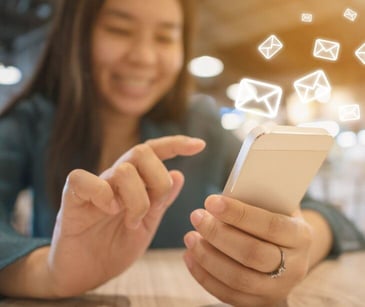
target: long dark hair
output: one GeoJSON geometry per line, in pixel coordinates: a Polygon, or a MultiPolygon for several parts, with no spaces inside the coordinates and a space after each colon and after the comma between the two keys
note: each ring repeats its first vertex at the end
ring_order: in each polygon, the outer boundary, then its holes
{"type": "MultiPolygon", "coordinates": [[[[97,107],[98,101],[96,91],[93,85],[91,70],[91,57],[90,50],[92,29],[98,14],[105,0],[58,0],[53,26],[37,69],[33,77],[25,88],[16,98],[9,102],[0,114],[0,117],[8,113],[16,104],[35,93],[39,93],[55,105],[56,109],[53,128],[47,154],[48,158],[46,162],[48,190],[50,198],[56,208],[60,205],[62,189],[67,175],[72,169],[81,168],[95,173],[101,156],[101,127],[97,107]]],[[[187,70],[187,63],[191,56],[193,29],[194,0],[179,0],[184,13],[184,66],[180,73],[174,86],[146,116],[155,121],[181,121],[185,114],[191,81],[187,70]]]]}

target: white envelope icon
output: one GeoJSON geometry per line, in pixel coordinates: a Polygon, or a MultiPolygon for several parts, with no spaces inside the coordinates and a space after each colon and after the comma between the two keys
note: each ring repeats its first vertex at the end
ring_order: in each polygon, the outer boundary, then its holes
{"type": "Polygon", "coordinates": [[[264,41],[258,48],[259,52],[267,59],[271,59],[274,56],[283,48],[283,44],[281,42],[275,35],[272,35],[264,41]]]}
{"type": "Polygon", "coordinates": [[[329,100],[331,92],[331,86],[326,75],[323,70],[318,70],[303,77],[299,79],[294,82],[294,87],[300,99],[304,103],[308,103],[317,100],[321,102],[326,102],[329,100]]]}
{"type": "Polygon", "coordinates": [[[301,18],[302,22],[311,23],[313,20],[313,15],[309,13],[302,13],[301,18]]]}
{"type": "Polygon", "coordinates": [[[250,79],[245,78],[241,80],[237,97],[235,103],[235,107],[240,110],[250,113],[270,118],[274,118],[277,114],[279,109],[283,92],[281,87],[271,84],[250,79]]]}
{"type": "Polygon", "coordinates": [[[344,13],[344,17],[349,20],[353,22],[356,20],[358,14],[357,13],[357,12],[349,8],[347,8],[344,13]]]}
{"type": "Polygon", "coordinates": [[[338,58],[340,50],[340,43],[332,41],[320,39],[316,39],[313,53],[314,57],[331,61],[336,61],[338,58]]]}
{"type": "Polygon", "coordinates": [[[363,45],[356,50],[355,54],[360,61],[365,65],[365,42],[363,45]]]}
{"type": "Polygon", "coordinates": [[[340,121],[350,121],[359,120],[360,118],[360,106],[357,104],[354,104],[350,105],[340,106],[338,109],[339,113],[339,117],[340,121]]]}

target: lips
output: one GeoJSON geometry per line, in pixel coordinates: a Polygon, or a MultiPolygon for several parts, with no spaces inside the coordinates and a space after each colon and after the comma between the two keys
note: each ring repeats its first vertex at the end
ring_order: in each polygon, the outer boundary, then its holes
{"type": "Polygon", "coordinates": [[[153,82],[152,78],[129,76],[125,76],[113,75],[112,78],[112,84],[114,88],[120,92],[120,93],[125,95],[138,97],[143,96],[149,93],[150,93],[153,82]]]}

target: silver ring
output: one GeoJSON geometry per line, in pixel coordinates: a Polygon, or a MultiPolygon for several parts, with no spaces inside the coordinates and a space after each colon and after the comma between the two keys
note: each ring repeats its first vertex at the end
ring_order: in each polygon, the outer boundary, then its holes
{"type": "Polygon", "coordinates": [[[280,252],[281,258],[280,263],[278,267],[278,268],[273,271],[267,274],[272,278],[277,278],[281,276],[286,270],[285,261],[285,255],[282,249],[278,246],[278,248],[280,252]]]}

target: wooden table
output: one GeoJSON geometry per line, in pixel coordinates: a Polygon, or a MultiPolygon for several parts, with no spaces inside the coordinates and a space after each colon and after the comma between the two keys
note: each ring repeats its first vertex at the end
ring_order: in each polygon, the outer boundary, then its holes
{"type": "MultiPolygon", "coordinates": [[[[185,267],[182,258],[183,250],[155,250],[149,252],[125,273],[86,295],[76,298],[57,301],[25,300],[8,300],[1,302],[0,306],[22,307],[49,306],[114,307],[211,307],[226,306],[205,291],[193,278],[185,267]]],[[[287,300],[286,305],[292,307],[318,307],[323,306],[338,307],[365,306],[365,252],[347,254],[336,260],[329,260],[322,263],[314,269],[302,283],[295,288],[287,300]]]]}

